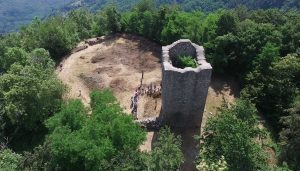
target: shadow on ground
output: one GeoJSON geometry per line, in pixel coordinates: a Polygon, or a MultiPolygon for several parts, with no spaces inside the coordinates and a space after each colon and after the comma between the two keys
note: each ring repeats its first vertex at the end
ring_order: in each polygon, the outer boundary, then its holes
{"type": "Polygon", "coordinates": [[[240,88],[238,83],[234,77],[230,76],[217,74],[213,74],[211,80],[210,87],[214,90],[217,95],[223,94],[222,90],[223,91],[230,91],[229,94],[229,95],[233,95],[236,99],[236,97],[239,97],[240,92],[240,88]]]}

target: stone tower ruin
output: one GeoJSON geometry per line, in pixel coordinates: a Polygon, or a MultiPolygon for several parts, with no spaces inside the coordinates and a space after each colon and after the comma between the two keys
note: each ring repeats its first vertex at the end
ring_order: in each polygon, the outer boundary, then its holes
{"type": "Polygon", "coordinates": [[[193,43],[187,39],[181,39],[170,45],[162,47],[162,110],[160,118],[161,122],[172,127],[201,127],[202,118],[207,96],[209,84],[211,79],[212,67],[206,60],[203,47],[193,43]],[[196,60],[197,66],[196,68],[187,67],[182,69],[176,67],[176,58],[183,55],[192,57],[196,60]]]}

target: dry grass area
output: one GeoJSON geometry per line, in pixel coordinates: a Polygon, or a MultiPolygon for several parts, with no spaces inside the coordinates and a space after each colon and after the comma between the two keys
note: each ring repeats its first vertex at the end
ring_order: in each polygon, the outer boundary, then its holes
{"type": "Polygon", "coordinates": [[[202,124],[201,127],[203,128],[208,118],[208,117],[216,115],[218,110],[221,106],[223,103],[232,104],[237,97],[239,96],[240,90],[238,83],[236,82],[234,78],[227,76],[217,75],[213,75],[208,92],[205,109],[204,111],[202,124]]]}
{"type": "MultiPolygon", "coordinates": [[[[56,73],[63,83],[67,85],[69,89],[65,96],[66,99],[74,98],[81,99],[86,106],[89,106],[90,99],[89,94],[91,90],[96,89],[110,88],[113,92],[122,107],[124,108],[125,112],[130,113],[130,98],[133,94],[134,90],[139,86],[142,70],[144,74],[143,84],[147,85],[151,84],[159,85],[161,80],[161,66],[160,62],[161,46],[146,39],[137,36],[125,35],[118,35],[118,36],[106,38],[104,42],[89,47],[66,57],[62,62],[62,70],[58,67],[56,73]]],[[[240,90],[234,80],[227,77],[218,76],[220,77],[213,77],[209,90],[202,125],[204,125],[208,116],[214,115],[225,99],[228,102],[233,102],[240,90]]],[[[142,96],[139,101],[138,106],[138,118],[154,117],[159,115],[161,107],[161,99],[147,96],[142,96]]],[[[188,165],[181,170],[194,170],[190,165],[193,165],[193,158],[198,151],[191,147],[194,142],[191,137],[196,133],[199,134],[200,130],[193,130],[189,131],[185,130],[182,134],[183,139],[183,149],[188,165]]],[[[154,132],[149,132],[147,136],[147,141],[141,146],[141,150],[150,151],[155,134],[154,132]]],[[[77,46],[82,46],[84,42],[82,42],[77,46]]]]}
{"type": "MultiPolygon", "coordinates": [[[[73,98],[80,98],[87,107],[90,101],[89,96],[90,91],[94,89],[99,89],[108,88],[112,89],[119,102],[126,112],[130,114],[130,98],[133,94],[134,90],[139,86],[142,70],[144,74],[143,84],[159,83],[161,79],[161,75],[159,59],[160,53],[160,46],[146,39],[140,37],[127,35],[120,35],[113,37],[109,37],[103,42],[74,53],[67,57],[62,62],[62,71],[59,67],[56,72],[59,78],[69,87],[69,91],[65,96],[66,99],[73,98]]],[[[160,106],[160,100],[157,100],[157,107],[151,107],[153,99],[146,97],[142,97],[139,103],[138,109],[138,113],[143,113],[146,111],[146,116],[154,116],[159,113],[160,106]]],[[[84,42],[82,42],[77,46],[82,46],[84,42]]],[[[138,117],[140,118],[144,117],[142,114],[138,117]]]]}

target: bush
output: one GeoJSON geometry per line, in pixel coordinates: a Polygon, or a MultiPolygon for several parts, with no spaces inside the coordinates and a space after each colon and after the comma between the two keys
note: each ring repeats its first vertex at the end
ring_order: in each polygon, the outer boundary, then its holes
{"type": "Polygon", "coordinates": [[[50,154],[53,158],[52,163],[53,168],[58,165],[63,170],[110,170],[111,165],[114,158],[119,155],[124,154],[130,155],[137,150],[140,144],[145,140],[146,134],[140,127],[139,125],[134,122],[132,117],[125,114],[123,112],[112,93],[107,90],[102,91],[95,91],[91,93],[91,104],[92,112],[90,116],[88,116],[88,112],[79,100],[72,100],[68,102],[63,106],[61,111],[46,121],[46,125],[50,132],[47,139],[50,143],[50,154]]]}
{"type": "Polygon", "coordinates": [[[254,170],[262,170],[266,165],[266,156],[264,155],[262,147],[255,142],[255,138],[264,136],[262,131],[257,128],[258,120],[254,117],[257,115],[257,111],[254,106],[246,100],[238,100],[234,106],[230,108],[222,108],[220,112],[217,116],[209,119],[202,136],[203,143],[200,150],[198,166],[207,169],[218,167],[234,171],[241,170],[247,171],[254,170]]]}
{"type": "Polygon", "coordinates": [[[177,67],[182,68],[182,69],[188,67],[196,68],[197,66],[196,60],[192,57],[190,56],[179,56],[177,59],[177,67]]]}

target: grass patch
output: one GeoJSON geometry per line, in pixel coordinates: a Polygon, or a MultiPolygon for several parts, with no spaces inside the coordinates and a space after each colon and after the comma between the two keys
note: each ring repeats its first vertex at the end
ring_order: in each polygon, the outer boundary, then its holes
{"type": "Polygon", "coordinates": [[[177,67],[179,68],[183,68],[181,69],[188,67],[196,68],[197,66],[196,60],[192,57],[190,56],[178,56],[177,59],[177,67]]]}

